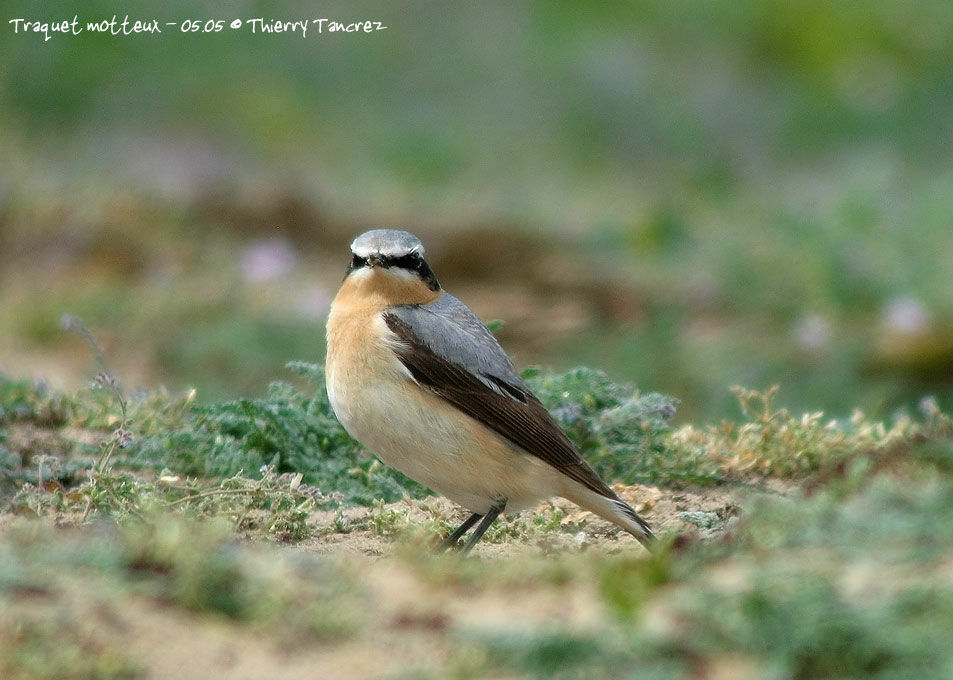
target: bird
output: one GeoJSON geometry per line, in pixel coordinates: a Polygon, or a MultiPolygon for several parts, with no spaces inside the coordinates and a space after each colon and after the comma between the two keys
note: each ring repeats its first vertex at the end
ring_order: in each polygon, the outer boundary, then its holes
{"type": "Polygon", "coordinates": [[[327,350],[325,366],[326,387],[331,409],[349,434],[386,464],[473,513],[438,544],[438,548],[469,552],[501,513],[517,512],[550,497],[561,496],[629,532],[648,548],[655,538],[647,522],[599,477],[520,376],[506,352],[470,308],[442,288],[426,260],[423,243],[410,232],[393,229],[375,229],[361,234],[350,244],[351,258],[339,290],[331,304],[326,328],[327,350]]]}

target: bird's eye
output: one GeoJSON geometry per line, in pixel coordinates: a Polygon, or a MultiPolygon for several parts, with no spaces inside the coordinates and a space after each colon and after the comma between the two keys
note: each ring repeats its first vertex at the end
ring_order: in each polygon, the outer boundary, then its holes
{"type": "Polygon", "coordinates": [[[419,255],[415,252],[392,259],[389,265],[411,271],[418,271],[422,261],[419,255]]]}
{"type": "Polygon", "coordinates": [[[366,259],[361,257],[354,253],[350,266],[351,270],[360,268],[366,265],[366,259]]]}

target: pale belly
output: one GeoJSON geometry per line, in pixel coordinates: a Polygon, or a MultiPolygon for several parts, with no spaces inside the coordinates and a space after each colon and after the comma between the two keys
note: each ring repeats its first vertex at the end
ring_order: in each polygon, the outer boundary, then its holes
{"type": "Polygon", "coordinates": [[[553,468],[511,444],[434,394],[415,383],[394,353],[388,347],[371,345],[360,352],[337,353],[329,346],[329,356],[348,356],[352,358],[327,363],[327,387],[332,408],[346,430],[385,463],[474,512],[484,514],[500,499],[507,499],[507,510],[515,511],[554,495],[562,495],[562,479],[553,468]]]}

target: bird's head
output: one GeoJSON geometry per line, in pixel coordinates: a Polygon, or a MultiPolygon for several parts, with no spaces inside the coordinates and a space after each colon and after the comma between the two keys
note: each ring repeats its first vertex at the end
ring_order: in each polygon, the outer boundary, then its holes
{"type": "MultiPolygon", "coordinates": [[[[352,257],[344,281],[352,280],[379,288],[389,289],[402,296],[410,295],[431,299],[442,289],[424,257],[424,246],[417,237],[406,231],[386,229],[378,229],[366,232],[357,237],[351,244],[352,257]]],[[[407,303],[417,301],[408,299],[407,303]]]]}

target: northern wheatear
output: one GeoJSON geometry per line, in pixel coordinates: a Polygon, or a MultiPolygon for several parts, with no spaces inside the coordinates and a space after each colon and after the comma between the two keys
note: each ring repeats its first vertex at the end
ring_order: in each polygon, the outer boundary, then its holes
{"type": "Polygon", "coordinates": [[[462,548],[468,552],[502,511],[519,511],[553,495],[563,497],[634,534],[646,546],[654,537],[647,523],[608,486],[581,456],[538,399],[531,393],[492,334],[466,305],[442,289],[424,257],[424,247],[413,234],[396,230],[371,230],[357,237],[351,245],[352,258],[340,290],[333,301],[327,325],[326,381],[331,407],[348,432],[384,462],[474,513],[443,541],[442,547],[453,547],[482,518],[462,548]]]}

